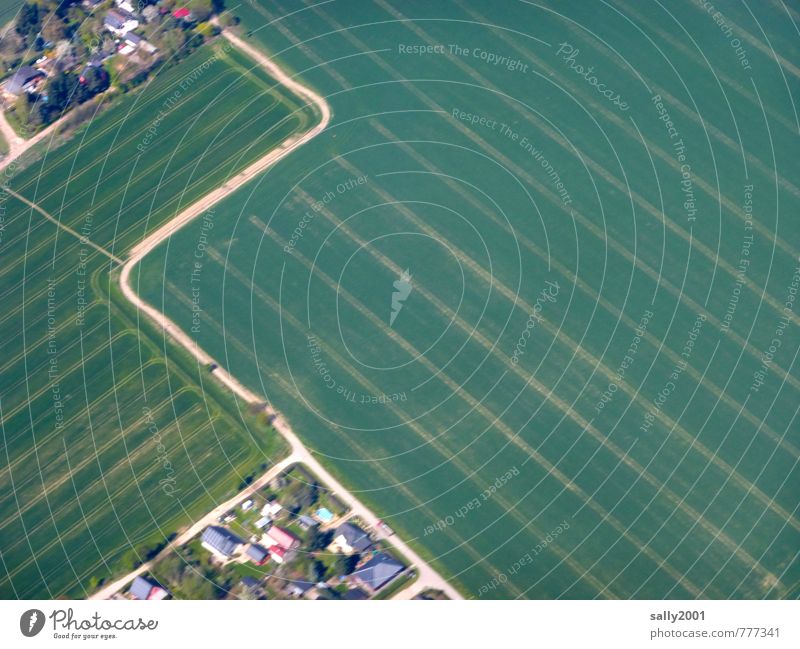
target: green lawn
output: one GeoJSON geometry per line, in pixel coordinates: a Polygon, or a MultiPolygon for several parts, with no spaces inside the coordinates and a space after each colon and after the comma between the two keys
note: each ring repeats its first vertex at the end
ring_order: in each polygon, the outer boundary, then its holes
{"type": "MultiPolygon", "coordinates": [[[[284,1],[241,5],[236,11],[256,42],[329,98],[335,119],[325,133],[217,207],[202,264],[202,315],[193,333],[198,342],[247,385],[265,394],[343,481],[470,597],[589,598],[785,597],[797,586],[799,443],[795,417],[800,385],[794,363],[800,344],[796,307],[783,327],[784,304],[796,287],[800,233],[790,218],[798,206],[795,116],[788,101],[798,78],[777,68],[745,8],[730,7],[728,16],[749,33],[748,58],[757,74],[744,69],[716,22],[690,3],[665,10],[619,1],[610,6],[558,6],[568,17],[523,3],[497,10],[492,3],[381,2],[371,4],[340,2],[297,9],[284,1]],[[413,288],[390,326],[394,284],[408,268],[413,288]],[[573,67],[591,66],[603,87],[621,95],[624,111],[573,67]],[[777,336],[782,341],[762,378],[758,369],[777,336]],[[704,64],[691,39],[673,36],[683,26],[703,45],[704,64]],[[659,95],[678,136],[673,138],[653,96],[659,95]],[[747,257],[746,280],[738,286],[740,259],[747,257]],[[417,45],[438,47],[420,55],[417,45]]],[[[197,222],[145,259],[139,275],[142,295],[190,332],[192,254],[202,233],[197,222]]],[[[792,25],[771,7],[755,9],[775,48],[796,64],[792,25]]]]}
{"type": "MultiPolygon", "coordinates": [[[[3,308],[0,327],[4,342],[0,415],[3,445],[0,466],[0,598],[83,597],[98,581],[119,573],[238,489],[287,453],[283,440],[219,386],[201,366],[143,321],[117,290],[118,274],[107,257],[4,193],[0,277],[3,308]]],[[[125,97],[90,123],[79,135],[11,178],[11,187],[99,246],[120,257],[150,231],[297,130],[308,128],[315,117],[275,89],[273,80],[254,68],[248,58],[217,43],[204,47],[135,94],[125,97]]]]}

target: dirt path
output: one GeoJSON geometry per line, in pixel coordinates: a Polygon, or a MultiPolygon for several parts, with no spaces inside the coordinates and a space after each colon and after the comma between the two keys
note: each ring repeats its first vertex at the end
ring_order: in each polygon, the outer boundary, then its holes
{"type": "Polygon", "coordinates": [[[63,121],[69,117],[69,113],[48,126],[33,137],[29,139],[25,139],[16,133],[7,120],[4,110],[0,109],[0,131],[7,142],[9,147],[9,152],[0,161],[0,170],[4,169],[21,156],[28,150],[52,134],[56,133],[63,121]]]}
{"type": "Polygon", "coordinates": [[[2,186],[4,190],[39,213],[58,227],[62,229],[81,241],[85,245],[91,247],[104,255],[116,263],[121,265],[124,261],[80,234],[73,229],[61,222],[42,208],[28,199],[6,186],[2,186]]]}
{"type": "MultiPolygon", "coordinates": [[[[6,159],[9,160],[16,158],[20,155],[20,148],[25,144],[25,140],[15,132],[7,120],[4,110],[0,110],[0,132],[8,145],[9,151],[6,155],[6,159]]],[[[5,159],[0,163],[0,168],[4,167],[6,164],[5,159]]]]}
{"type": "MultiPolygon", "coordinates": [[[[263,54],[225,29],[222,35],[265,68],[269,74],[295,94],[315,105],[321,113],[321,121],[306,133],[290,138],[219,187],[196,202],[134,247],[122,268],[120,284],[124,296],[204,365],[218,364],[212,374],[239,397],[250,404],[264,404],[266,400],[245,387],[224,369],[190,337],[165,315],[141,299],[129,284],[131,272],[144,256],[173,234],[250,180],[322,132],[330,122],[331,112],[325,99],[294,80],[263,54]]],[[[274,418],[273,426],[287,441],[292,449],[289,457],[257,480],[255,484],[266,484],[278,468],[296,462],[305,464],[358,516],[381,538],[386,538],[379,526],[377,516],[334,478],[303,444],[285,420],[278,413],[268,409],[274,418]]],[[[391,536],[390,543],[402,553],[418,573],[418,578],[410,587],[399,592],[394,598],[406,599],[427,588],[433,588],[444,592],[452,599],[462,599],[460,593],[403,541],[396,536],[391,536]]],[[[214,521],[220,512],[228,509],[252,490],[251,486],[241,494],[219,506],[178,537],[172,545],[179,545],[194,536],[207,525],[214,521]]],[[[145,564],[132,573],[99,591],[91,599],[107,598],[122,588],[134,578],[149,568],[150,564],[145,564]]]]}

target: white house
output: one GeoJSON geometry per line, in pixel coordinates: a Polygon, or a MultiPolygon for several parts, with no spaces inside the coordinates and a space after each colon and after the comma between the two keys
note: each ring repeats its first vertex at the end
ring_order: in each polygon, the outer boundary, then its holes
{"type": "Polygon", "coordinates": [[[283,507],[278,502],[272,501],[274,502],[265,504],[261,511],[262,515],[267,516],[274,518],[282,511],[283,507]]]}
{"type": "Polygon", "coordinates": [[[132,15],[111,9],[107,13],[104,22],[104,26],[111,32],[118,36],[124,36],[129,32],[137,28],[139,24],[137,20],[132,15]]]}
{"type": "Polygon", "coordinates": [[[123,10],[131,14],[135,14],[133,5],[127,0],[115,0],[115,4],[123,10]]]}

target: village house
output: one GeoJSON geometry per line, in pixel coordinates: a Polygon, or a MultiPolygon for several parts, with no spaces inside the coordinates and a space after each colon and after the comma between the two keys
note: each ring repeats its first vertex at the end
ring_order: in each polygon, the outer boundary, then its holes
{"type": "Polygon", "coordinates": [[[264,504],[261,513],[264,516],[268,516],[274,519],[278,516],[283,509],[282,505],[275,501],[264,504]]]}
{"type": "Polygon", "coordinates": [[[223,559],[228,559],[235,555],[243,542],[240,538],[228,530],[224,528],[216,526],[209,526],[204,531],[201,538],[202,546],[211,552],[216,556],[223,559]]]}
{"type": "Polygon", "coordinates": [[[288,550],[296,550],[300,545],[300,540],[290,532],[277,526],[272,526],[262,539],[272,552],[272,546],[278,546],[288,550]]]}
{"type": "Polygon", "coordinates": [[[250,544],[246,551],[247,556],[254,564],[261,566],[269,560],[270,554],[268,550],[262,546],[257,544],[250,544]]]}
{"type": "Polygon", "coordinates": [[[131,14],[112,9],[107,12],[104,21],[104,25],[107,30],[118,36],[122,37],[138,27],[139,23],[131,14]]]}
{"type": "Polygon", "coordinates": [[[308,593],[315,587],[315,583],[305,580],[296,579],[298,580],[290,580],[284,588],[284,593],[290,596],[298,598],[305,596],[308,593]]]}
{"type": "Polygon", "coordinates": [[[291,560],[295,556],[295,552],[278,545],[272,545],[269,549],[271,559],[278,564],[282,564],[287,561],[291,560]]]}
{"type": "Polygon", "coordinates": [[[263,516],[257,520],[254,525],[257,529],[262,530],[269,527],[272,523],[272,520],[267,516],[263,516]]]}
{"type": "Polygon", "coordinates": [[[122,10],[130,14],[134,14],[135,12],[134,8],[132,4],[129,0],[115,0],[115,4],[122,10]]]}
{"type": "Polygon", "coordinates": [[[351,554],[355,552],[362,552],[371,547],[372,543],[367,533],[352,523],[346,522],[338,527],[331,545],[331,550],[341,552],[345,554],[351,554]]]}
{"type": "Polygon", "coordinates": [[[4,83],[4,92],[14,98],[18,97],[23,91],[28,93],[35,92],[43,82],[46,77],[45,73],[30,66],[26,65],[21,67],[4,83]]]}
{"type": "Polygon", "coordinates": [[[137,576],[132,583],[128,592],[133,599],[140,600],[160,600],[165,598],[169,595],[168,591],[156,583],[141,576],[137,576]]]}
{"type": "Polygon", "coordinates": [[[264,593],[259,580],[249,575],[244,577],[239,581],[240,586],[254,596],[260,598],[264,596],[264,593]]]}
{"type": "Polygon", "coordinates": [[[371,559],[360,568],[353,572],[349,577],[351,582],[373,593],[377,591],[392,580],[405,569],[405,566],[385,553],[379,552],[371,559]]]}

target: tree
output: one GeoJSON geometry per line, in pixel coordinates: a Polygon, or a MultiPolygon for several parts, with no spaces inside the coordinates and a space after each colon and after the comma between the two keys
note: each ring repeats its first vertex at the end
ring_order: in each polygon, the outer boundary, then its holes
{"type": "Polygon", "coordinates": [[[23,124],[27,124],[30,118],[32,107],[32,103],[29,94],[23,91],[17,99],[15,103],[15,110],[19,120],[23,124]]]}
{"type": "Polygon", "coordinates": [[[16,32],[27,40],[36,36],[39,32],[41,28],[41,21],[39,13],[39,7],[35,4],[25,2],[22,6],[18,15],[15,27],[16,32]]]}
{"type": "Polygon", "coordinates": [[[108,72],[102,67],[89,66],[81,76],[81,81],[76,91],[76,99],[79,103],[83,103],[108,88],[110,82],[108,72]]]}
{"type": "Polygon", "coordinates": [[[345,555],[343,554],[338,556],[336,563],[336,571],[337,575],[350,575],[355,569],[359,560],[359,555],[355,554],[351,555],[345,555]]]}
{"type": "Polygon", "coordinates": [[[324,581],[327,572],[327,568],[320,560],[315,560],[310,563],[308,574],[309,580],[316,583],[324,581]]]}
{"type": "Polygon", "coordinates": [[[141,563],[139,556],[135,549],[131,548],[123,554],[120,560],[120,564],[125,573],[135,570],[141,563]]]}
{"type": "Polygon", "coordinates": [[[321,549],[328,546],[331,542],[334,534],[334,530],[321,531],[318,526],[312,526],[306,534],[306,544],[310,552],[321,549]]]}
{"type": "Polygon", "coordinates": [[[73,97],[76,87],[77,81],[73,73],[67,72],[60,72],[53,77],[48,84],[47,88],[48,98],[48,104],[52,112],[61,112],[69,106],[75,98],[73,97]]]}
{"type": "Polygon", "coordinates": [[[184,569],[184,562],[182,558],[175,554],[170,554],[162,560],[158,562],[157,566],[159,573],[164,576],[168,583],[173,584],[179,584],[182,578],[184,569]]]}
{"type": "Polygon", "coordinates": [[[180,589],[185,596],[189,599],[198,600],[211,600],[217,598],[217,587],[213,582],[194,572],[185,572],[183,579],[180,585],[180,589]]]}
{"type": "Polygon", "coordinates": [[[46,41],[54,43],[62,39],[67,38],[68,34],[67,25],[61,20],[56,18],[51,15],[46,20],[41,29],[42,35],[46,41]]]}

